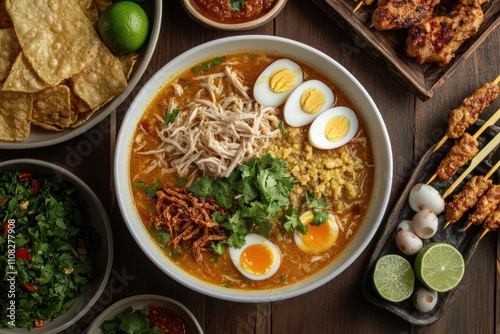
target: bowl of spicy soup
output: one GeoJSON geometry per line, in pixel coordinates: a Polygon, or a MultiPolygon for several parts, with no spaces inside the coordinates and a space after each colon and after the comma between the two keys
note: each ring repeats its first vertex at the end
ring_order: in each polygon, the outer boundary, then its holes
{"type": "Polygon", "coordinates": [[[267,23],[276,17],[286,5],[287,0],[254,0],[232,1],[196,0],[180,0],[186,12],[198,23],[206,27],[219,30],[234,31],[240,31],[254,29],[267,23]]]}
{"type": "Polygon", "coordinates": [[[242,302],[265,302],[285,299],[306,293],[327,283],[351,265],[371,241],[383,217],[392,185],[392,155],[388,135],[379,111],[368,94],[354,77],[330,57],[313,48],[292,40],[271,36],[250,35],[225,38],[206,43],[188,51],[163,66],[143,88],[131,105],[124,120],[118,137],[115,158],[115,182],[118,201],[124,219],[133,237],[148,257],[166,274],[191,289],[216,298],[242,302]],[[356,134],[346,145],[330,150],[312,148],[308,138],[309,125],[295,127],[285,123],[283,102],[277,107],[266,107],[257,102],[251,88],[266,81],[258,78],[266,69],[280,63],[291,64],[298,68],[272,72],[304,76],[304,82],[321,82],[331,88],[335,95],[333,111],[350,109],[358,121],[356,134]],[[323,217],[322,226],[332,226],[333,243],[325,248],[302,249],[294,237],[300,223],[294,218],[315,216],[307,213],[306,206],[323,217]],[[269,257],[270,263],[277,271],[265,276],[243,274],[241,256],[233,253],[242,237],[245,245],[259,244],[258,249],[275,249],[269,257]],[[217,160],[215,155],[202,155],[207,148],[195,147],[185,141],[209,136],[208,145],[224,150],[219,158],[235,147],[231,134],[237,139],[255,136],[242,146],[246,148],[257,143],[255,150],[235,164],[236,158],[217,160]],[[226,163],[228,168],[226,176],[212,177],[226,163]],[[261,133],[256,136],[252,125],[259,121],[261,133]],[[245,115],[231,115],[233,111],[245,106],[249,109],[237,110],[245,115]],[[266,198],[277,199],[272,203],[265,203],[266,198]],[[238,189],[238,193],[224,192],[230,189],[238,189]],[[221,124],[219,129],[205,128],[221,124]],[[278,194],[271,189],[284,190],[278,194]],[[239,122],[249,119],[248,125],[239,122]],[[240,233],[247,228],[250,234],[240,233]],[[200,117],[208,118],[198,122],[200,117]]]}

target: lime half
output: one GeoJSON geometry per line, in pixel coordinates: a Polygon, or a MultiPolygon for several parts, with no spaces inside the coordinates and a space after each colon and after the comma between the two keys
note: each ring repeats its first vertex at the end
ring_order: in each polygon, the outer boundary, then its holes
{"type": "Polygon", "coordinates": [[[447,243],[441,242],[435,242],[427,245],[417,254],[414,266],[417,279],[425,286],[433,290],[440,292],[445,292],[454,288],[459,284],[463,277],[465,269],[465,264],[462,254],[453,246],[447,243]]]}
{"type": "Polygon", "coordinates": [[[390,254],[382,257],[378,260],[375,266],[372,278],[373,283],[376,290],[382,298],[392,302],[399,302],[408,299],[412,294],[414,288],[415,276],[411,264],[402,256],[394,254],[390,254]]]}

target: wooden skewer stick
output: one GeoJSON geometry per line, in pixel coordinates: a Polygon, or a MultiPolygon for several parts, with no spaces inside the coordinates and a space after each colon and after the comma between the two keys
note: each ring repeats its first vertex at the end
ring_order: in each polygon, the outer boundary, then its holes
{"type": "MultiPolygon", "coordinates": [[[[500,143],[500,131],[487,145],[483,147],[483,148],[471,161],[469,166],[455,181],[447,190],[442,197],[444,199],[453,192],[453,191],[463,180],[481,161],[485,159],[488,154],[500,143]]],[[[498,168],[499,162],[498,161],[494,168],[498,168]]]]}
{"type": "MultiPolygon", "coordinates": [[[[490,170],[484,177],[485,179],[489,179],[493,174],[500,166],[500,159],[490,170]]],[[[446,222],[444,227],[442,228],[444,229],[452,223],[448,221],[449,222],[446,222]]],[[[469,225],[465,227],[464,232],[469,226],[471,225],[469,225]]],[[[444,196],[443,194],[443,198],[444,200],[444,196]]]]}
{"type": "Polygon", "coordinates": [[[489,231],[489,230],[487,227],[482,233],[479,238],[478,241],[482,239],[489,231]]]}
{"type": "MultiPolygon", "coordinates": [[[[488,127],[494,125],[500,118],[500,109],[499,109],[480,127],[476,132],[472,137],[474,138],[472,139],[477,139],[488,127]]],[[[434,181],[437,175],[436,171],[427,182],[427,184],[429,184],[434,181]]]]}
{"type": "MultiPolygon", "coordinates": [[[[445,142],[446,142],[449,137],[446,135],[444,135],[442,139],[438,142],[433,150],[433,152],[437,151],[444,143],[445,142]]],[[[494,84],[498,84],[500,81],[500,74],[493,82],[494,84]]]]}
{"type": "Polygon", "coordinates": [[[352,12],[354,13],[355,12],[360,8],[362,7],[364,3],[363,1],[359,1],[359,2],[355,8],[354,8],[352,12]]]}

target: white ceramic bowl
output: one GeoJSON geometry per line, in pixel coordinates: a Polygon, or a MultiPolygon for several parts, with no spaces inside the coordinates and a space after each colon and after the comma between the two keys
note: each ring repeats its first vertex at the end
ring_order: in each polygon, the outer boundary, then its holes
{"type": "Polygon", "coordinates": [[[162,296],[144,294],[146,295],[139,295],[126,298],[119,301],[106,308],[91,324],[87,329],[86,333],[91,334],[101,334],[100,325],[107,320],[112,320],[122,312],[131,307],[134,309],[140,309],[150,304],[162,306],[179,316],[183,321],[187,330],[186,332],[192,334],[203,334],[203,330],[194,315],[181,303],[173,299],[162,296]]]}
{"type": "Polygon", "coordinates": [[[147,68],[156,46],[161,26],[163,0],[154,0],[154,7],[152,0],[150,5],[154,10],[154,15],[149,19],[153,19],[150,23],[151,29],[150,35],[146,45],[139,50],[139,57],[132,74],[129,79],[127,88],[119,95],[93,115],[90,119],[80,126],[73,129],[69,129],[59,132],[45,130],[37,126],[32,126],[29,137],[25,140],[20,142],[12,142],[0,141],[0,149],[26,149],[44,147],[67,141],[87,131],[101,122],[127,98],[133,90],[143,75],[147,68]]]}
{"type": "Polygon", "coordinates": [[[281,300],[308,292],[326,283],[338,275],[354,262],[372,239],[383,217],[389,197],[392,183],[392,172],[393,168],[391,146],[384,122],[376,106],[364,88],[351,74],[335,61],[325,54],[313,48],[295,41],[278,37],[249,35],[225,38],[209,42],[189,50],[173,60],[160,69],[142,89],[132,103],[122,124],[116,145],[115,166],[115,182],[119,205],[125,221],[131,233],[144,252],[160,269],[182,284],[201,293],[221,299],[245,302],[261,302],[281,300]],[[152,241],[147,231],[140,220],[133,203],[128,164],[133,133],[146,106],[160,89],[176,75],[198,63],[227,53],[244,51],[246,50],[260,50],[291,57],[312,66],[328,76],[344,91],[354,104],[366,126],[373,146],[375,169],[375,181],[371,203],[364,222],[347,247],[335,261],[322,271],[306,280],[292,285],[271,291],[244,291],[219,287],[205,283],[185,272],[171,262],[152,241]]]}
{"type": "Polygon", "coordinates": [[[23,329],[10,329],[0,328],[0,334],[28,333],[32,334],[43,333],[59,333],[76,322],[90,310],[105,289],[111,271],[113,259],[113,241],[110,223],[106,212],[98,198],[88,186],[79,178],[65,169],[57,165],[45,161],[30,159],[19,159],[0,162],[0,174],[8,170],[18,170],[36,173],[40,175],[44,175],[54,174],[76,187],[79,197],[88,204],[88,211],[90,215],[91,224],[99,235],[101,240],[101,248],[96,255],[95,266],[95,277],[94,281],[90,283],[85,291],[75,299],[74,305],[65,313],[51,321],[44,324],[42,328],[37,328],[31,331],[23,329]]]}
{"type": "Polygon", "coordinates": [[[281,11],[285,7],[287,0],[276,0],[271,9],[264,15],[250,21],[239,23],[223,23],[215,21],[203,15],[203,14],[194,0],[181,0],[181,3],[190,17],[200,24],[208,28],[219,30],[232,31],[241,31],[254,29],[263,25],[274,19],[281,11]]]}

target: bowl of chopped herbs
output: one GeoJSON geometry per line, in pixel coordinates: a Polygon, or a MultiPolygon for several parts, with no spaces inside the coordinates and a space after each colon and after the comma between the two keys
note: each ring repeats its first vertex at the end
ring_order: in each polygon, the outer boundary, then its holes
{"type": "Polygon", "coordinates": [[[0,333],[57,333],[68,327],[80,319],[95,303],[105,288],[111,269],[113,254],[113,244],[110,224],[105,210],[97,197],[84,182],[64,168],[48,162],[30,159],[20,159],[0,162],[0,212],[2,213],[0,235],[0,267],[3,274],[0,286],[1,303],[0,333]]]}

